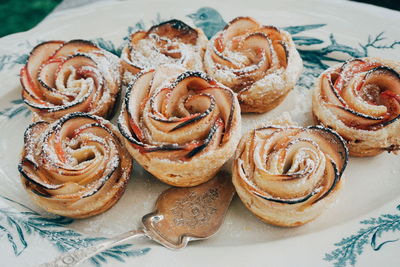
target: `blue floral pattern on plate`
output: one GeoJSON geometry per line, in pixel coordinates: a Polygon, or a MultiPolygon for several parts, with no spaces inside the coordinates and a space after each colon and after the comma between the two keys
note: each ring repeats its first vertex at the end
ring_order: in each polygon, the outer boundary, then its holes
{"type": "MultiPolygon", "coordinates": [[[[18,206],[25,211],[22,211],[8,207],[0,207],[0,237],[3,235],[8,241],[13,250],[15,256],[21,255],[28,246],[29,241],[26,237],[36,234],[56,247],[60,252],[64,252],[92,245],[105,239],[101,237],[86,237],[79,233],[70,229],[65,228],[74,222],[74,219],[58,216],[46,217],[39,213],[22,204],[4,196],[0,196],[0,198],[18,206]]],[[[148,253],[151,248],[133,249],[131,244],[124,244],[115,246],[92,257],[89,262],[99,267],[103,263],[108,263],[107,259],[110,258],[123,262],[125,257],[130,257],[144,255],[148,253]]]]}
{"type": "MultiPolygon", "coordinates": [[[[365,247],[369,244],[374,251],[378,251],[386,244],[398,241],[398,239],[394,239],[382,241],[377,240],[386,232],[393,232],[400,231],[400,214],[384,214],[378,217],[362,220],[360,223],[366,226],[366,228],[361,228],[357,233],[343,239],[334,245],[337,247],[334,251],[325,254],[324,260],[328,261],[333,263],[335,267],[347,266],[349,264],[354,266],[356,264],[357,256],[362,254],[365,247]]],[[[397,206],[397,210],[400,211],[400,206],[397,206]]]]}
{"type": "MultiPolygon", "coordinates": [[[[18,205],[19,209],[8,207],[0,207],[0,239],[7,240],[16,257],[21,255],[29,245],[29,237],[36,234],[56,247],[60,252],[64,252],[88,246],[105,239],[101,237],[87,237],[77,232],[67,228],[74,220],[59,216],[47,217],[10,198],[0,196],[2,200],[18,205]]],[[[325,43],[322,39],[301,34],[327,25],[322,23],[316,24],[282,27],[291,34],[303,60],[305,69],[297,85],[302,89],[310,89],[314,81],[330,64],[343,61],[355,57],[365,57],[370,55],[370,49],[394,49],[400,45],[400,41],[395,40],[387,42],[383,32],[368,36],[366,42],[355,47],[338,43],[333,33],[329,35],[329,43],[325,43]],[[314,49],[313,45],[324,45],[320,48],[314,49]],[[339,52],[342,56],[338,57],[339,52]]],[[[384,232],[391,232],[400,231],[400,214],[384,214],[378,217],[360,221],[365,227],[360,229],[357,233],[343,239],[335,244],[336,249],[331,252],[325,254],[324,261],[332,262],[335,267],[351,265],[355,265],[357,261],[357,256],[361,255],[368,244],[374,251],[378,251],[388,244],[399,240],[393,239],[382,241],[378,240],[384,232]]],[[[209,7],[204,7],[186,16],[192,20],[194,25],[202,29],[209,38],[225,27],[226,23],[224,19],[216,9],[209,7]]],[[[147,254],[151,248],[133,249],[131,243],[114,247],[91,258],[90,262],[97,266],[107,262],[110,258],[123,262],[125,257],[133,257],[147,254]]],[[[100,37],[92,41],[100,47],[118,56],[120,55],[123,47],[126,43],[130,34],[138,30],[146,29],[145,21],[141,20],[129,27],[123,44],[117,46],[111,41],[100,37]]],[[[19,115],[29,116],[30,112],[26,107],[21,99],[16,99],[11,101],[9,106],[0,110],[0,116],[12,119],[19,115]]],[[[5,55],[0,55],[0,71],[6,71],[18,65],[25,64],[28,54],[13,53],[5,55]]],[[[35,45],[28,42],[24,42],[17,45],[28,51],[35,45]]],[[[164,21],[158,12],[155,18],[151,23],[156,24],[164,21]]],[[[400,211],[400,205],[396,208],[400,211]]]]}

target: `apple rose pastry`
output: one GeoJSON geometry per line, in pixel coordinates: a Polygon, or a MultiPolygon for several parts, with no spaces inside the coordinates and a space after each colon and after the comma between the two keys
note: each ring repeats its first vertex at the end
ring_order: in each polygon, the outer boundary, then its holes
{"type": "Polygon", "coordinates": [[[314,126],[303,128],[290,125],[270,125],[252,130],[243,137],[236,152],[233,167],[233,182],[240,198],[250,211],[266,222],[281,226],[298,226],[315,219],[335,198],[337,192],[341,185],[341,177],[347,163],[348,154],[347,149],[341,137],[330,129],[319,126],[314,126]]]}
{"type": "MultiPolygon", "coordinates": [[[[26,64],[21,70],[20,74],[22,87],[22,96],[24,101],[33,112],[37,115],[35,120],[40,120],[53,121],[60,118],[65,115],[74,112],[85,112],[109,118],[112,114],[115,102],[120,90],[121,77],[123,67],[119,58],[106,51],[99,48],[91,42],[82,40],[73,40],[68,42],[60,41],[50,41],[42,43],[35,47],[31,52],[26,64]]],[[[131,70],[131,66],[125,66],[131,70]]]]}
{"type": "Polygon", "coordinates": [[[101,213],[112,207],[119,199],[125,190],[132,168],[132,158],[122,144],[122,137],[116,128],[111,123],[100,117],[93,115],[78,112],[67,115],[52,123],[41,121],[31,124],[24,134],[24,145],[21,162],[18,167],[24,188],[33,198],[38,205],[49,212],[73,218],[83,218],[93,216],[101,213]]]}
{"type": "Polygon", "coordinates": [[[173,20],[167,21],[151,27],[148,31],[138,31],[132,34],[126,47],[123,49],[121,58],[133,66],[145,69],[158,67],[162,64],[179,64],[189,70],[203,70],[202,60],[208,39],[200,28],[192,28],[180,20],[173,20]]]}
{"type": "Polygon", "coordinates": [[[400,64],[395,62],[378,58],[363,58],[349,61],[343,64],[334,66],[322,73],[317,81],[313,94],[313,113],[317,122],[335,130],[346,140],[351,156],[373,156],[385,151],[399,153],[400,147],[400,64]]]}
{"type": "Polygon", "coordinates": [[[288,93],[294,86],[300,75],[302,70],[302,61],[293,41],[290,34],[273,26],[263,26],[253,19],[248,17],[238,17],[230,22],[224,29],[213,37],[208,44],[204,60],[205,69],[210,76],[237,92],[242,112],[256,112],[260,113],[268,111],[272,109],[282,102],[288,93]]]}
{"type": "Polygon", "coordinates": [[[176,186],[194,186],[207,181],[212,178],[225,162],[232,156],[240,138],[240,107],[234,93],[228,88],[212,80],[203,73],[183,70],[177,66],[163,66],[163,67],[141,73],[128,89],[120,117],[118,126],[125,139],[126,147],[133,157],[148,171],[165,183],[176,186]]]}

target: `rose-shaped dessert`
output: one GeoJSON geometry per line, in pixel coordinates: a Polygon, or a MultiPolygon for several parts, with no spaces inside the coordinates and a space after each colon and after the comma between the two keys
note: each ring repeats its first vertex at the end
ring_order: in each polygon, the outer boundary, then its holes
{"type": "Polygon", "coordinates": [[[192,28],[183,22],[175,19],[167,21],[151,27],[148,31],[138,31],[132,34],[126,47],[123,49],[121,58],[133,66],[145,69],[158,67],[163,64],[179,64],[189,70],[203,70],[202,60],[207,42],[207,38],[201,29],[196,28],[192,28]]]}
{"type": "Polygon", "coordinates": [[[341,177],[346,166],[348,156],[347,149],[341,137],[331,130],[320,126],[314,126],[303,128],[290,125],[275,125],[271,124],[251,131],[243,137],[236,152],[233,167],[233,182],[240,198],[250,211],[266,222],[281,226],[298,226],[314,219],[334,200],[341,183],[341,177]]]}
{"type": "Polygon", "coordinates": [[[119,199],[125,190],[132,168],[132,159],[128,152],[123,146],[121,136],[116,127],[106,120],[98,116],[81,113],[71,113],[52,123],[41,121],[31,124],[25,132],[22,158],[18,167],[24,188],[33,198],[38,205],[49,212],[69,217],[78,218],[90,217],[105,211],[114,205],[119,199]]]}
{"type": "Polygon", "coordinates": [[[400,148],[400,64],[395,62],[378,58],[363,58],[349,61],[332,67],[322,73],[316,82],[313,94],[313,113],[316,121],[335,130],[347,141],[351,156],[373,156],[386,151],[398,153],[400,148]]]}
{"type": "Polygon", "coordinates": [[[223,31],[216,34],[209,42],[205,55],[204,62],[205,70],[209,75],[238,93],[238,98],[241,106],[242,112],[257,112],[261,113],[271,110],[284,100],[289,91],[293,88],[301,73],[302,69],[302,61],[291,37],[290,34],[273,26],[265,26],[261,25],[253,19],[248,17],[238,17],[230,22],[223,31]]]}
{"type": "Polygon", "coordinates": [[[240,138],[240,126],[241,122],[240,109],[236,96],[231,90],[209,78],[204,73],[188,71],[177,66],[169,66],[165,65],[157,69],[143,72],[137,78],[128,88],[121,114],[119,118],[119,128],[125,139],[128,150],[135,159],[147,170],[162,181],[175,186],[194,186],[211,179],[226,161],[232,156],[240,138]]]}
{"type": "MultiPolygon", "coordinates": [[[[116,99],[119,94],[122,74],[124,68],[121,60],[112,54],[99,48],[91,42],[83,40],[73,40],[68,42],[60,41],[50,41],[39,44],[31,52],[26,64],[21,70],[22,97],[24,101],[36,116],[33,120],[40,120],[53,121],[73,112],[84,112],[108,118],[112,115],[116,99]]],[[[125,64],[130,70],[134,68],[125,64]]]]}

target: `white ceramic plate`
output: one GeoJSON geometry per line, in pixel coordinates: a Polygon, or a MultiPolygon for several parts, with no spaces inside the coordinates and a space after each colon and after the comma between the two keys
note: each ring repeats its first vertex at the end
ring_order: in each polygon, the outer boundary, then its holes
{"type": "MultiPolygon", "coordinates": [[[[138,226],[142,215],[150,211],[159,193],[166,187],[136,165],[126,192],[117,205],[104,214],[88,219],[75,221],[47,214],[33,205],[21,186],[16,166],[23,141],[22,136],[31,116],[20,99],[19,70],[33,46],[42,40],[79,38],[95,40],[102,47],[117,53],[129,32],[171,18],[177,18],[201,27],[209,34],[224,26],[225,22],[237,16],[249,15],[264,23],[284,27],[292,33],[303,58],[305,66],[304,73],[298,85],[278,108],[264,115],[244,115],[244,131],[287,110],[299,124],[306,125],[310,123],[310,93],[314,79],[328,66],[355,56],[380,56],[400,61],[399,27],[400,13],[372,6],[343,1],[257,1],[251,0],[213,3],[208,1],[186,1],[182,4],[179,0],[170,2],[144,1],[104,2],[68,11],[52,16],[30,31],[5,37],[0,40],[0,215],[0,254],[2,266],[33,266],[51,259],[63,251],[84,246],[98,241],[100,237],[108,237],[138,226]]],[[[400,233],[400,157],[386,153],[373,158],[351,158],[344,179],[345,183],[337,203],[316,220],[304,226],[290,229],[274,227],[263,223],[246,210],[238,198],[234,199],[224,224],[218,234],[208,240],[191,243],[187,249],[177,252],[170,251],[156,244],[141,241],[131,245],[120,246],[100,255],[86,264],[145,266],[219,266],[337,266],[400,266],[398,254],[400,233]]]]}

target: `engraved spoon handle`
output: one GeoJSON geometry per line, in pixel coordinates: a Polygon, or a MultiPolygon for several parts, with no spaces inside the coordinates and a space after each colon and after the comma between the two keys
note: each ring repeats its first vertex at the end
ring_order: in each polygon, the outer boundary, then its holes
{"type": "Polygon", "coordinates": [[[74,266],[79,264],[97,254],[110,248],[118,244],[129,240],[135,238],[143,236],[147,236],[143,228],[137,230],[133,230],[119,235],[98,244],[80,249],[73,251],[65,253],[56,258],[50,262],[46,263],[40,265],[40,267],[57,267],[74,266]]]}

